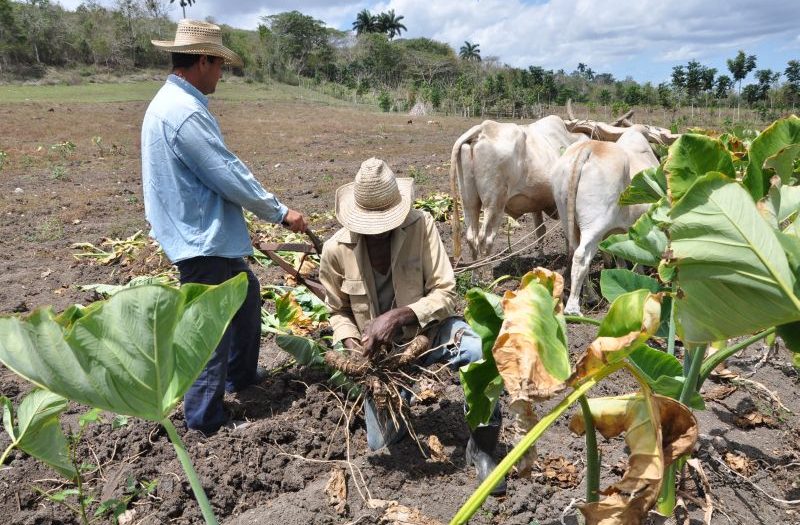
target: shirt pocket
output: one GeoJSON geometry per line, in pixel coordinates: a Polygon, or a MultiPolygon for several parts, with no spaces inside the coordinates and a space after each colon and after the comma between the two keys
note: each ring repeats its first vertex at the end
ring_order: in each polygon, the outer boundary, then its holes
{"type": "Polygon", "coordinates": [[[350,305],[351,311],[355,314],[366,315],[369,310],[369,304],[365,285],[362,280],[350,279],[345,279],[342,283],[342,291],[348,295],[350,300],[350,305]]]}

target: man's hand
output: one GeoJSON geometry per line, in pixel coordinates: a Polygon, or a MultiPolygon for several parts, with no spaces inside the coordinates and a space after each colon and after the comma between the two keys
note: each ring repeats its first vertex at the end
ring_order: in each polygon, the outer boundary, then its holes
{"type": "Polygon", "coordinates": [[[362,335],[361,344],[365,356],[370,359],[374,356],[375,352],[385,345],[391,345],[395,338],[403,327],[417,323],[416,314],[409,307],[401,307],[389,311],[370,321],[362,335]]]}
{"type": "Polygon", "coordinates": [[[289,209],[286,214],[283,220],[282,224],[288,228],[292,231],[296,233],[304,233],[307,229],[307,224],[304,215],[301,213],[291,209],[289,209]]]}

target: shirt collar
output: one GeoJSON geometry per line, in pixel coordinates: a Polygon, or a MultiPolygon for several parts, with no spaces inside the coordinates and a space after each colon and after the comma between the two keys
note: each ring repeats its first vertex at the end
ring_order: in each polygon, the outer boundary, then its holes
{"type": "Polygon", "coordinates": [[[194,97],[206,107],[208,107],[208,98],[204,95],[194,86],[184,79],[174,74],[170,74],[167,79],[167,82],[175,85],[181,88],[186,92],[194,97]]]}

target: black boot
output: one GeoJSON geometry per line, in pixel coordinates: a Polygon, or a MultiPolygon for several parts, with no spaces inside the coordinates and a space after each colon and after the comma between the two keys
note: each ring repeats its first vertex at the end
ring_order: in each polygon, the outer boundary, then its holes
{"type": "MultiPolygon", "coordinates": [[[[483,482],[495,468],[498,465],[493,456],[499,438],[500,430],[499,422],[496,424],[491,424],[487,426],[481,426],[472,431],[466,449],[466,459],[467,463],[475,466],[479,482],[483,482]]],[[[502,495],[506,493],[506,481],[505,477],[491,490],[491,495],[496,496],[502,495]]]]}

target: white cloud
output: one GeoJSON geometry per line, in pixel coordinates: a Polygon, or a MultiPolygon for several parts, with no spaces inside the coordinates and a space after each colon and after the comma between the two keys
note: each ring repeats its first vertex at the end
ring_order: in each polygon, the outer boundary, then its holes
{"type": "MultiPolygon", "coordinates": [[[[402,37],[427,37],[446,42],[457,50],[465,40],[479,43],[483,56],[497,56],[502,62],[521,67],[534,65],[570,71],[581,61],[598,72],[609,71],[619,78],[629,75],[639,80],[658,80],[668,77],[672,65],[694,59],[723,70],[725,57],[731,58],[739,48],[758,55],[758,66],[782,70],[787,59],[800,58],[800,3],[796,0],[770,0],[762,3],[749,0],[729,0],[723,4],[701,0],[682,0],[671,2],[660,0],[619,0],[615,2],[599,2],[592,0],[450,0],[312,1],[269,0],[254,2],[246,0],[197,0],[187,11],[187,16],[201,19],[209,16],[219,22],[245,28],[255,28],[263,16],[295,8],[340,29],[349,29],[359,10],[366,8],[375,13],[393,8],[409,29],[402,37]]],[[[163,0],[174,19],[180,17],[180,8],[163,0]]],[[[62,0],[63,4],[74,9],[80,0],[62,0]]],[[[112,0],[101,0],[107,5],[113,5],[112,0]]]]}

